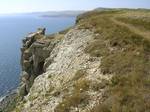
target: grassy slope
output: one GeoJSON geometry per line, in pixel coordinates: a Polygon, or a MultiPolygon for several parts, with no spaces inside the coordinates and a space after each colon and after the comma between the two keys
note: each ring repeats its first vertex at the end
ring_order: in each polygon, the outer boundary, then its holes
{"type": "Polygon", "coordinates": [[[91,56],[102,57],[102,62],[100,67],[104,75],[114,74],[111,82],[108,88],[106,88],[105,98],[90,111],[95,112],[149,112],[150,108],[150,50],[150,38],[146,38],[142,35],[137,32],[133,32],[132,30],[127,27],[117,24],[111,20],[114,19],[117,21],[120,21],[128,25],[128,24],[134,26],[135,28],[142,29],[143,32],[148,32],[149,30],[150,22],[147,20],[150,20],[150,16],[141,16],[144,15],[150,15],[150,11],[146,10],[147,11],[141,10],[111,10],[109,11],[103,11],[99,12],[95,11],[93,12],[89,12],[79,17],[78,18],[77,22],[81,29],[84,28],[88,29],[92,29],[97,35],[93,40],[89,46],[85,50],[85,52],[90,54],[91,56]],[[132,16],[133,12],[136,17],[132,16]]]}

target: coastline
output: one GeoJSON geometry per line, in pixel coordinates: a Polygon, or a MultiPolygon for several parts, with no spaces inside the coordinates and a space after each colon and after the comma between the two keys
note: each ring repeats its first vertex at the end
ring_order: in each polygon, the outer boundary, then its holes
{"type": "Polygon", "coordinates": [[[17,90],[19,89],[13,89],[9,91],[5,94],[1,96],[0,97],[0,102],[4,101],[2,100],[4,99],[8,96],[12,94],[17,93],[17,90]]]}
{"type": "Polygon", "coordinates": [[[9,106],[7,105],[11,105],[16,98],[18,94],[18,89],[15,89],[9,92],[5,95],[0,97],[0,111],[3,110],[9,106]]]}

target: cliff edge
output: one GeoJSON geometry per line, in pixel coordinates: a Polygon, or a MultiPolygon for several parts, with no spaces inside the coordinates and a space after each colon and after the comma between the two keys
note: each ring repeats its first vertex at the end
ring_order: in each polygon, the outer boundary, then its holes
{"type": "Polygon", "coordinates": [[[101,11],[95,10],[78,16],[75,26],[64,31],[51,35],[45,35],[45,29],[38,29],[38,31],[27,36],[23,41],[23,48],[21,48],[22,53],[21,60],[22,69],[21,82],[19,90],[19,95],[22,99],[17,104],[13,112],[149,112],[150,108],[150,69],[150,40],[149,36],[150,14],[149,10],[140,10],[118,9],[110,9],[101,11]]]}
{"type": "MultiPolygon", "coordinates": [[[[94,83],[99,83],[104,79],[108,80],[110,76],[106,76],[100,75],[101,73],[99,68],[100,62],[100,58],[92,57],[88,54],[84,53],[85,49],[95,34],[91,31],[87,29],[80,29],[76,26],[70,29],[65,35],[57,33],[52,40],[52,36],[49,39],[44,37],[44,35],[39,34],[33,37],[38,39],[32,43],[28,48],[26,44],[22,54],[23,71],[22,76],[22,85],[20,89],[20,95],[24,97],[25,102],[25,107],[22,111],[39,111],[39,109],[46,112],[51,111],[56,111],[55,108],[58,108],[58,111],[62,110],[58,105],[61,101],[66,100],[66,98],[70,99],[73,104],[69,104],[67,108],[72,105],[76,105],[76,103],[81,103],[81,110],[84,110],[87,104],[89,104],[87,108],[91,106],[95,103],[97,98],[99,97],[99,93],[91,89],[91,96],[87,91],[90,85],[94,86],[94,83]],[[91,74],[95,74],[95,77],[92,77],[91,74]],[[43,107],[39,107],[39,104],[43,105],[43,107]],[[40,39],[39,36],[43,36],[40,39]],[[72,95],[69,98],[68,95],[72,95]],[[52,99],[49,102],[48,99],[52,99]],[[89,102],[94,102],[90,104],[89,102]]],[[[72,110],[77,110],[77,107],[72,107],[72,110]]],[[[31,43],[26,41],[25,43],[31,43]]]]}

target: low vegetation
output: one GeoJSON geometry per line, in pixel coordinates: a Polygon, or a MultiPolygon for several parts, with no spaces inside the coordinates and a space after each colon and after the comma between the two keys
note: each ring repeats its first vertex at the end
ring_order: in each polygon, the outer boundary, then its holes
{"type": "Polygon", "coordinates": [[[81,70],[79,70],[75,75],[73,89],[74,90],[70,93],[72,94],[67,94],[62,100],[62,102],[58,104],[59,105],[55,108],[55,112],[70,112],[71,108],[77,108],[79,105],[86,106],[88,103],[89,96],[88,95],[86,92],[89,88],[90,84],[90,81],[84,78],[82,78],[83,74],[84,76],[85,74],[86,73],[81,70]]]}
{"type": "MultiPolygon", "coordinates": [[[[117,18],[121,14],[127,11],[119,10],[113,11],[101,11],[89,12],[85,14],[81,17],[78,17],[77,23],[79,24],[81,29],[84,28],[91,30],[91,29],[95,32],[96,36],[91,43],[84,51],[92,56],[97,57],[102,57],[102,61],[100,67],[104,75],[114,74],[110,84],[106,92],[107,96],[104,101],[96,105],[90,112],[148,112],[150,109],[150,69],[149,71],[150,65],[150,40],[145,38],[144,36],[138,34],[138,32],[134,32],[126,27],[117,24],[112,21],[112,18],[117,18]]],[[[132,24],[138,28],[144,27],[147,31],[150,25],[145,20],[143,23],[143,19],[134,20],[134,19],[119,18],[119,20],[124,22],[128,24],[132,24]]],[[[130,10],[127,12],[130,13],[130,10]]],[[[141,12],[144,13],[144,11],[141,12]]]]}
{"type": "Polygon", "coordinates": [[[68,97],[67,97],[60,103],[59,104],[55,109],[55,112],[70,112],[71,107],[77,107],[80,103],[81,105],[81,103],[86,105],[87,104],[87,100],[86,100],[88,96],[86,94],[82,93],[73,93],[73,94],[68,97]]]}

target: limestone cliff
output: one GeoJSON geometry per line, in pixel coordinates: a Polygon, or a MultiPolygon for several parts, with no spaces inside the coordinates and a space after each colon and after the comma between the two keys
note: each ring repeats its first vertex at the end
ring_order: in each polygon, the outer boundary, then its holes
{"type": "Polygon", "coordinates": [[[22,72],[21,75],[21,84],[19,92],[20,96],[24,96],[28,94],[33,83],[35,78],[45,72],[45,66],[47,66],[47,62],[46,60],[50,55],[51,52],[55,45],[59,40],[55,41],[52,41],[54,37],[51,37],[49,38],[45,36],[45,29],[38,29],[38,31],[34,33],[29,34],[24,40],[23,38],[23,47],[21,49],[22,54],[21,59],[22,72]]]}
{"type": "MultiPolygon", "coordinates": [[[[94,83],[100,83],[104,79],[109,79],[109,77],[101,76],[99,67],[100,63],[100,59],[95,57],[90,57],[90,55],[84,53],[84,50],[89,43],[95,35],[92,31],[84,29],[79,29],[77,25],[69,30],[66,34],[63,32],[56,34],[48,36],[45,35],[45,29],[38,29],[38,31],[34,33],[29,34],[23,41],[23,46],[21,49],[22,54],[21,59],[22,70],[21,79],[21,84],[19,90],[19,95],[23,98],[24,102],[24,107],[19,106],[16,108],[20,108],[22,112],[38,111],[41,110],[44,112],[50,112],[55,110],[59,103],[60,103],[64,100],[70,95],[76,99],[69,99],[78,101],[71,101],[75,103],[81,101],[81,106],[80,110],[84,110],[87,109],[95,103],[95,101],[98,97],[99,93],[92,89],[89,85],[94,86],[94,83]],[[95,74],[95,77],[94,77],[90,74],[95,74]],[[88,88],[91,88],[87,91],[84,91],[88,88]],[[93,94],[87,93],[90,91],[93,94]],[[88,103],[92,101],[94,103],[88,103]],[[82,105],[86,105],[83,108],[82,105]],[[94,97],[95,94],[97,97],[94,97]]],[[[76,107],[72,107],[72,110],[76,110],[76,107]]]]}
{"type": "Polygon", "coordinates": [[[106,11],[97,11],[89,12],[78,17],[76,25],[73,27],[64,31],[51,35],[45,35],[45,29],[40,29],[36,32],[29,35],[23,40],[22,57],[21,62],[22,68],[21,85],[19,91],[22,101],[19,102],[13,112],[130,112],[148,112],[149,108],[149,100],[144,100],[150,96],[149,87],[149,70],[150,54],[149,50],[150,42],[144,37],[143,33],[135,32],[140,26],[136,27],[123,23],[121,17],[125,18],[127,17],[131,19],[133,12],[138,15],[140,15],[140,18],[145,17],[142,11],[126,10],[110,10],[106,11]]]}
{"type": "Polygon", "coordinates": [[[79,29],[77,25],[74,28],[70,29],[68,33],[64,35],[62,34],[56,34],[54,38],[50,37],[50,38],[46,37],[45,39],[44,35],[38,32],[30,35],[23,41],[24,44],[22,50],[22,64],[23,68],[22,77],[22,85],[20,89],[20,94],[25,97],[24,99],[26,103],[25,103],[23,108],[21,108],[21,112],[28,112],[33,111],[38,112],[41,110],[45,112],[61,111],[58,105],[70,95],[70,101],[73,104],[69,104],[67,108],[69,108],[77,103],[79,103],[80,108],[72,107],[72,111],[78,111],[76,110],[82,111],[86,110],[96,103],[96,98],[97,100],[102,95],[91,86],[95,86],[95,83],[101,83],[104,79],[108,80],[109,78],[108,76],[100,75],[101,73],[99,68],[100,64],[100,58],[92,57],[89,55],[84,53],[84,50],[95,35],[92,31],[84,29],[79,29]],[[96,74],[93,78],[92,74],[96,74]]]}

